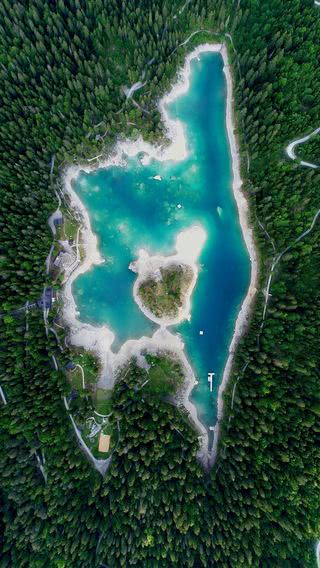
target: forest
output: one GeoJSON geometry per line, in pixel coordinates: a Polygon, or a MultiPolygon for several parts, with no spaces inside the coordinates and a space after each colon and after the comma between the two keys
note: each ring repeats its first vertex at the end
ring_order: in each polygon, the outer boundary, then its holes
{"type": "MultiPolygon", "coordinates": [[[[320,112],[320,7],[307,0],[257,0],[94,0],[2,0],[0,7],[0,226],[0,384],[1,388],[0,501],[0,568],[196,567],[315,568],[315,540],[320,537],[319,454],[320,410],[319,379],[320,263],[319,221],[311,225],[319,208],[320,170],[300,166],[299,159],[319,164],[318,137],[296,148],[298,159],[291,162],[283,151],[289,142],[317,129],[320,112]],[[65,166],[106,154],[117,139],[141,134],[148,140],[164,139],[157,102],[171,84],[187,53],[197,44],[218,39],[227,44],[235,91],[235,111],[243,180],[260,259],[260,286],[249,329],[241,342],[225,398],[225,415],[216,464],[209,473],[197,463],[198,437],[182,413],[154,391],[142,398],[133,386],[142,379],[136,367],[118,381],[111,399],[115,417],[121,417],[121,436],[110,467],[103,478],[93,467],[78,445],[62,399],[72,391],[64,370],[73,353],[60,350],[56,337],[44,324],[44,312],[36,304],[44,289],[54,284],[44,265],[53,240],[47,218],[56,208],[65,166]],[[144,78],[147,84],[128,99],[123,89],[144,78]],[[266,291],[271,269],[271,285],[266,291]]],[[[58,301],[48,317],[51,327],[60,309],[58,301]]],[[[78,404],[87,404],[84,396],[78,404]]]]}
{"type": "Polygon", "coordinates": [[[301,160],[308,161],[312,159],[314,163],[317,167],[320,166],[320,137],[318,133],[310,138],[307,142],[300,146],[297,150],[297,156],[301,158],[301,160]]]}

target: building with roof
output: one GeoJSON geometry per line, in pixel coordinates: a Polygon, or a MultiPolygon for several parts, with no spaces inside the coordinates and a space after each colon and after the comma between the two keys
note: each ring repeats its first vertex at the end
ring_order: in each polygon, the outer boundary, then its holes
{"type": "Polygon", "coordinates": [[[37,306],[41,309],[46,308],[50,310],[55,299],[53,289],[50,287],[46,287],[43,293],[39,299],[37,301],[37,306]]]}

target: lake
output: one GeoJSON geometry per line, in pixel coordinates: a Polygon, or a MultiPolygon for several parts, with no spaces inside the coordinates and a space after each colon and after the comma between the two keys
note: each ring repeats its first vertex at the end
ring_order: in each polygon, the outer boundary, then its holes
{"type": "Polygon", "coordinates": [[[140,155],[127,158],[125,165],[101,168],[89,173],[81,172],[72,186],[89,213],[92,229],[98,238],[99,250],[105,261],[79,276],[73,283],[73,293],[81,321],[97,325],[106,325],[116,334],[112,348],[115,353],[127,339],[151,336],[158,326],[146,318],[134,301],[132,291],[136,275],[128,269],[128,265],[137,258],[139,249],[144,248],[151,254],[173,254],[176,237],[180,231],[194,225],[201,225],[207,233],[207,239],[198,262],[200,266],[199,275],[192,297],[191,320],[169,328],[171,332],[180,334],[185,344],[185,352],[199,383],[192,391],[191,400],[196,407],[199,420],[208,429],[217,422],[217,396],[238,312],[248,289],[250,278],[250,261],[240,226],[237,207],[232,190],[232,161],[226,126],[226,105],[227,89],[222,57],[219,53],[203,52],[191,61],[190,87],[187,92],[168,104],[167,110],[170,117],[182,121],[189,155],[181,161],[152,159],[148,165],[143,165],[140,155]],[[212,392],[209,387],[208,372],[215,373],[212,392]],[[153,178],[160,175],[161,180],[153,178]]]}

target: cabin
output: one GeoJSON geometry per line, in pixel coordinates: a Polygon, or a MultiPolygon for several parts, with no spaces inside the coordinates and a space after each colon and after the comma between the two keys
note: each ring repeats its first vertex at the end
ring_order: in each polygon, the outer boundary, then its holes
{"type": "Polygon", "coordinates": [[[37,301],[37,306],[41,309],[45,308],[50,310],[55,299],[54,296],[54,292],[52,288],[50,287],[46,287],[43,293],[39,299],[37,301]]]}
{"type": "Polygon", "coordinates": [[[110,435],[100,433],[99,442],[99,448],[98,446],[99,452],[106,453],[109,451],[110,445],[110,435]]]}

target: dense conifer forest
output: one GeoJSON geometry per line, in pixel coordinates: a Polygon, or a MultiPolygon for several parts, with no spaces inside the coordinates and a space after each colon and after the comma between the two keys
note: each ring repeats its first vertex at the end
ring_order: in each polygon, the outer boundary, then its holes
{"type": "Polygon", "coordinates": [[[320,166],[320,135],[316,133],[316,135],[312,137],[304,144],[297,148],[296,154],[303,160],[312,163],[317,166],[320,166]]]}
{"type": "MultiPolygon", "coordinates": [[[[320,206],[320,171],[289,160],[284,151],[289,142],[317,128],[320,114],[320,8],[311,0],[175,0],[94,0],[39,0],[10,2],[3,0],[0,5],[0,206],[1,210],[0,291],[1,479],[0,568],[186,567],[314,568],[316,538],[320,536],[319,455],[320,408],[319,385],[320,257],[319,220],[304,238],[297,240],[311,225],[320,206]],[[141,131],[147,140],[164,136],[156,101],[169,86],[192,45],[223,38],[228,46],[235,87],[235,104],[244,188],[249,200],[260,260],[260,288],[249,330],[238,351],[234,372],[226,396],[226,413],[217,461],[211,472],[205,472],[195,458],[198,447],[197,436],[181,412],[153,392],[142,398],[134,387],[139,378],[137,367],[117,382],[112,402],[116,417],[121,417],[121,437],[106,477],[96,472],[78,445],[62,399],[71,391],[64,369],[70,354],[60,350],[54,333],[46,333],[42,310],[35,305],[45,286],[52,285],[52,276],[46,273],[45,261],[53,239],[46,220],[55,208],[64,166],[107,152],[118,137],[134,136],[141,131]],[[122,88],[143,78],[147,84],[128,101],[122,88]],[[271,297],[264,294],[272,266],[271,297]],[[195,30],[203,31],[181,46],[195,30]]],[[[299,147],[299,157],[319,164],[318,138],[299,147]]],[[[49,317],[50,323],[59,309],[58,302],[49,317]]]]}

